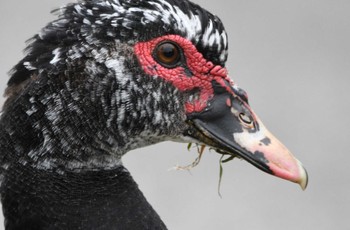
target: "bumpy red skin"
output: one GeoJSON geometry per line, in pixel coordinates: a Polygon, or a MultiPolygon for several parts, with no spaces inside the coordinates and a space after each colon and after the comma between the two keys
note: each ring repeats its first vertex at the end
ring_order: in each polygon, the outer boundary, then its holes
{"type": "Polygon", "coordinates": [[[178,35],[167,35],[145,42],[140,42],[135,45],[134,49],[144,71],[149,75],[162,78],[171,83],[182,92],[191,90],[196,88],[200,90],[200,95],[198,100],[190,101],[186,102],[185,107],[187,115],[194,112],[201,112],[206,108],[208,103],[215,93],[212,86],[212,81],[214,80],[224,87],[230,93],[234,94],[231,88],[226,85],[225,81],[233,85],[233,81],[228,76],[227,70],[221,66],[215,65],[211,62],[206,60],[203,56],[190,41],[178,35]],[[154,50],[158,44],[165,41],[170,41],[179,45],[183,51],[187,67],[194,75],[190,77],[186,75],[185,70],[182,66],[175,67],[170,69],[162,66],[152,56],[154,50]]]}
{"type": "MultiPolygon", "coordinates": [[[[247,102],[233,92],[233,83],[227,74],[227,70],[221,66],[216,66],[211,62],[205,59],[202,55],[190,41],[178,35],[167,35],[145,42],[136,43],[134,49],[143,69],[146,73],[152,76],[162,78],[171,83],[179,90],[183,92],[198,88],[200,92],[199,100],[187,101],[185,105],[187,114],[203,111],[214,96],[214,91],[212,81],[216,81],[221,86],[226,89],[231,96],[227,95],[226,106],[231,108],[234,100],[240,102],[240,105],[248,110],[254,122],[254,127],[246,127],[241,123],[237,124],[235,119],[225,121],[230,125],[242,126],[246,130],[250,132],[241,132],[241,135],[246,135],[244,140],[239,139],[238,144],[234,136],[232,140],[227,142],[227,146],[232,146],[230,142],[237,143],[232,148],[240,151],[241,156],[252,161],[256,161],[260,164],[267,164],[270,173],[282,178],[299,183],[305,190],[307,183],[307,175],[300,162],[296,160],[286,147],[277,140],[262,124],[250,107],[247,102]],[[153,57],[154,50],[158,44],[165,41],[170,41],[178,44],[182,49],[185,59],[185,63],[181,66],[174,68],[166,68],[159,64],[153,57]],[[256,152],[263,154],[263,158],[255,156],[256,152]],[[183,66],[190,70],[193,75],[190,76],[183,66]],[[267,144],[262,141],[266,139],[270,141],[267,144]]],[[[215,131],[218,136],[225,134],[226,129],[215,131]]],[[[230,111],[235,115],[232,111],[225,108],[224,112],[230,111]]]]}

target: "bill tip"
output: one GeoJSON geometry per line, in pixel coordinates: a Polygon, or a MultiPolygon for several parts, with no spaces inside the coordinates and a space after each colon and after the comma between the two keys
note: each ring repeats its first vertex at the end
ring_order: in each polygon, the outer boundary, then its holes
{"type": "Polygon", "coordinates": [[[301,164],[299,161],[300,173],[301,171],[300,180],[298,182],[300,186],[303,191],[306,190],[308,183],[308,174],[306,170],[301,164]]]}

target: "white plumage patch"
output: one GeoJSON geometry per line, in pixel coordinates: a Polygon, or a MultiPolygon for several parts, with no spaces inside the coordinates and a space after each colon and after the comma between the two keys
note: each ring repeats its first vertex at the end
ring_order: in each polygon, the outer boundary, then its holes
{"type": "MultiPolygon", "coordinates": [[[[83,24],[91,24],[89,23],[102,24],[108,20],[110,26],[116,28],[120,26],[133,31],[133,15],[143,15],[139,19],[141,24],[144,26],[151,23],[163,22],[167,26],[183,32],[185,38],[196,43],[200,43],[205,47],[216,47],[221,56],[219,58],[223,63],[227,57],[227,50],[228,46],[227,39],[227,35],[225,31],[216,27],[213,19],[209,18],[206,27],[202,29],[202,22],[200,16],[190,10],[185,12],[178,6],[170,4],[167,0],[159,0],[147,1],[147,4],[153,6],[148,8],[144,7],[132,6],[124,7],[124,4],[129,2],[127,1],[112,0],[114,1],[101,1],[96,4],[102,7],[106,7],[114,9],[113,13],[103,13],[99,14],[99,19],[92,22],[84,20],[83,24]]],[[[74,7],[78,14],[84,15],[84,13],[81,6],[78,5],[74,7]]]]}
{"type": "MultiPolygon", "coordinates": [[[[130,12],[143,12],[146,21],[143,23],[147,23],[147,21],[155,21],[160,19],[167,25],[171,25],[181,31],[184,31],[187,39],[195,41],[196,43],[201,42],[205,46],[217,46],[218,52],[227,49],[227,35],[224,31],[220,33],[218,29],[214,28],[212,20],[208,22],[208,26],[206,28],[202,28],[200,18],[196,15],[191,12],[187,14],[178,7],[170,4],[164,0],[160,0],[159,2],[151,1],[150,4],[154,6],[158,10],[148,10],[136,8],[129,8],[130,12]],[[220,47],[223,42],[224,47],[220,47]],[[202,34],[203,34],[201,41],[200,39],[202,34]]],[[[220,59],[224,60],[224,55],[220,59]]]]}
{"type": "Polygon", "coordinates": [[[60,54],[61,56],[60,48],[55,48],[57,49],[53,50],[52,55],[53,53],[54,57],[50,62],[50,64],[55,64],[60,61],[60,54]]]}

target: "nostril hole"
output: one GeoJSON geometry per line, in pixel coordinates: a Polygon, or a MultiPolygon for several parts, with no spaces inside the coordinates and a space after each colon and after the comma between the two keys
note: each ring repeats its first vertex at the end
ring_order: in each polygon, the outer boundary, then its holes
{"type": "Polygon", "coordinates": [[[251,116],[249,116],[244,113],[240,113],[239,116],[240,120],[245,123],[245,124],[250,125],[253,123],[252,119],[249,117],[251,116]]]}

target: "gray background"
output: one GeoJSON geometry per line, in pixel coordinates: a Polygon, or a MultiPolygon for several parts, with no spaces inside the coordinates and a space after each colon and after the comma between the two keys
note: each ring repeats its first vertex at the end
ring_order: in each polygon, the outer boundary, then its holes
{"type": "MultiPolygon", "coordinates": [[[[350,211],[350,175],[348,168],[350,157],[349,147],[350,57],[350,0],[245,0],[215,1],[195,0],[201,5],[221,17],[229,34],[230,52],[227,66],[233,79],[249,93],[251,105],[270,130],[305,164],[310,176],[309,188],[304,193],[296,185],[265,174],[245,162],[237,160],[225,165],[222,187],[222,199],[216,194],[219,174],[219,155],[212,152],[205,152],[203,162],[190,172],[167,171],[176,164],[186,165],[196,157],[196,151],[187,152],[185,144],[171,143],[167,142],[128,153],[124,161],[148,199],[160,215],[170,229],[246,229],[286,230],[299,229],[350,229],[349,217],[350,211]]],[[[2,92],[8,79],[6,72],[23,56],[24,42],[54,17],[48,12],[68,1],[58,0],[7,1],[0,0],[0,69],[1,73],[0,84],[2,92]]]]}

